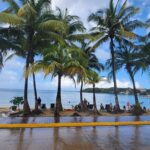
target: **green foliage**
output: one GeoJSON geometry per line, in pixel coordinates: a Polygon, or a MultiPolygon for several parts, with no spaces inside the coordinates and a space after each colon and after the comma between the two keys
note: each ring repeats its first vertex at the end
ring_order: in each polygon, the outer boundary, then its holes
{"type": "Polygon", "coordinates": [[[12,107],[11,105],[11,109],[14,111],[16,111],[17,107],[18,106],[13,105],[12,107]]]}
{"type": "Polygon", "coordinates": [[[96,12],[91,14],[88,18],[88,21],[91,21],[95,23],[97,25],[91,29],[92,33],[90,34],[96,37],[95,40],[96,42],[93,47],[94,49],[104,42],[108,41],[111,37],[112,38],[116,41],[114,42],[120,42],[122,41],[131,45],[132,45],[131,41],[140,36],[133,32],[134,29],[142,27],[145,27],[145,23],[141,22],[142,21],[132,19],[139,11],[139,9],[132,6],[127,6],[126,0],[122,5],[117,5],[122,1],[118,1],[118,2],[115,7],[114,2],[114,0],[110,0],[110,3],[108,8],[106,9],[101,10],[101,9],[96,12]]]}
{"type": "Polygon", "coordinates": [[[138,116],[143,114],[143,111],[140,105],[141,104],[137,104],[133,106],[132,114],[138,116]]]}
{"type": "Polygon", "coordinates": [[[20,108],[18,107],[24,103],[23,97],[15,97],[9,102],[13,104],[12,108],[13,107],[16,106],[16,107],[20,108]]]}

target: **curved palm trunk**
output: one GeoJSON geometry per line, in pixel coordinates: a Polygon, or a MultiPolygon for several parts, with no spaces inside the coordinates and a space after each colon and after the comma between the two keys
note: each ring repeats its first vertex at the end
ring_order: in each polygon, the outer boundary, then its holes
{"type": "Polygon", "coordinates": [[[135,83],[134,76],[130,68],[128,68],[128,72],[130,76],[133,86],[133,90],[135,99],[135,103],[136,105],[140,103],[139,102],[137,92],[135,83]]]}
{"type": "Polygon", "coordinates": [[[34,71],[32,75],[33,77],[33,85],[34,89],[35,103],[35,111],[38,111],[38,104],[37,95],[36,82],[34,71]]]}
{"type": "Polygon", "coordinates": [[[56,105],[55,109],[54,116],[57,117],[60,115],[59,112],[62,111],[63,107],[62,109],[61,96],[61,76],[59,73],[58,78],[58,86],[56,100],[56,105]]]}
{"type": "MultiPolygon", "coordinates": [[[[23,108],[24,114],[29,114],[30,113],[30,109],[28,101],[28,77],[29,76],[25,77],[25,81],[24,90],[24,103],[23,108]]],[[[29,64],[29,55],[26,61],[26,72],[28,70],[29,64]]]]}
{"type": "Polygon", "coordinates": [[[95,89],[95,84],[93,84],[93,102],[94,110],[94,114],[97,114],[95,113],[99,114],[98,110],[97,109],[96,102],[95,89]]]}
{"type": "Polygon", "coordinates": [[[85,110],[84,109],[83,104],[83,81],[81,81],[80,94],[80,99],[81,111],[85,110]]]}
{"type": "Polygon", "coordinates": [[[112,63],[112,71],[113,75],[114,89],[115,99],[116,109],[117,113],[120,109],[120,107],[118,97],[117,87],[116,76],[115,68],[115,64],[114,59],[115,61],[114,50],[114,45],[113,38],[109,38],[111,39],[110,46],[111,51],[112,63]]]}

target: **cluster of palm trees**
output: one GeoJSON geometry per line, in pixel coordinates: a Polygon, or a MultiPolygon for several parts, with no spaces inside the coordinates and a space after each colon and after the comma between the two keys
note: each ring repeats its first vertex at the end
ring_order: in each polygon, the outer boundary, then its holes
{"type": "Polygon", "coordinates": [[[120,109],[117,91],[116,72],[123,67],[127,70],[133,84],[136,105],[139,104],[134,77],[137,71],[141,70],[144,71],[148,69],[150,63],[149,59],[150,55],[149,50],[150,45],[149,42],[149,34],[142,37],[134,32],[136,28],[149,28],[150,21],[143,22],[133,18],[139,11],[139,9],[132,6],[127,6],[127,0],[121,5],[119,0],[115,6],[114,0],[110,0],[109,7],[91,14],[88,18],[88,22],[94,22],[94,26],[88,33],[86,30],[82,22],[78,16],[70,15],[68,9],[62,10],[57,7],[55,11],[51,9],[51,0],[18,0],[2,0],[8,4],[8,8],[0,13],[0,24],[6,24],[9,26],[7,27],[0,26],[0,67],[3,67],[3,56],[6,55],[9,50],[13,50],[15,55],[22,57],[26,60],[25,68],[24,101],[23,109],[25,114],[29,114],[31,112],[28,100],[28,79],[29,75],[32,75],[33,81],[35,100],[35,111],[38,111],[37,95],[35,73],[41,71],[45,72],[45,76],[50,75],[58,78],[58,86],[56,100],[55,116],[59,116],[59,112],[63,109],[61,101],[61,82],[62,77],[68,77],[74,81],[74,82],[81,83],[80,94],[80,101],[82,110],[84,111],[83,99],[82,92],[84,83],[93,84],[93,96],[94,112],[97,112],[95,93],[95,83],[100,81],[99,73],[105,68],[99,61],[95,54],[95,49],[105,42],[109,43],[110,47],[111,58],[106,63],[107,68],[111,70],[109,74],[113,77],[116,108],[118,112],[120,109]],[[40,56],[41,60],[35,61],[35,57],[36,55],[40,56]]]}

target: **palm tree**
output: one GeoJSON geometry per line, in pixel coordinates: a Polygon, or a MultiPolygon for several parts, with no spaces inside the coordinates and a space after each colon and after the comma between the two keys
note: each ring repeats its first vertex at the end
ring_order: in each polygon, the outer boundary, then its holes
{"type": "MultiPolygon", "coordinates": [[[[121,45],[115,52],[115,65],[116,71],[121,69],[124,68],[125,68],[129,75],[133,85],[133,89],[135,100],[135,104],[138,105],[139,103],[137,92],[135,81],[135,78],[134,80],[135,75],[139,69],[143,68],[144,70],[144,64],[142,60],[141,54],[138,50],[133,48],[134,47],[128,46],[124,44],[125,45],[121,45]]],[[[110,67],[112,62],[112,60],[111,59],[106,63],[108,63],[110,67]]]]}
{"type": "MultiPolygon", "coordinates": [[[[15,0],[13,2],[8,0],[6,1],[9,2],[10,6],[8,9],[9,11],[4,12],[0,13],[0,22],[5,23],[7,23],[11,25],[11,27],[15,28],[21,32],[22,32],[25,40],[24,47],[26,51],[26,65],[25,70],[27,71],[29,67],[30,64],[34,63],[34,57],[36,53],[35,51],[37,47],[37,45],[35,45],[41,36],[45,33],[46,37],[46,39],[49,39],[49,43],[51,43],[55,41],[63,41],[63,40],[58,33],[62,33],[66,32],[66,25],[62,22],[56,19],[49,9],[45,9],[45,6],[50,4],[50,0],[37,0],[39,1],[31,0],[27,0],[29,1],[23,0],[21,1],[23,5],[19,6],[15,0]],[[8,12],[10,11],[14,13],[13,14],[8,12]]],[[[28,76],[25,76],[24,98],[24,113],[26,114],[30,113],[30,108],[28,102],[28,76]]],[[[33,75],[33,80],[34,78],[34,73],[33,75]]],[[[34,82],[35,84],[35,79],[34,82]]]]}
{"type": "Polygon", "coordinates": [[[65,10],[61,10],[61,9],[57,7],[56,11],[57,13],[57,19],[62,21],[63,22],[67,24],[68,29],[66,33],[62,35],[65,40],[66,44],[70,46],[73,45],[75,45],[75,42],[77,42],[81,43],[83,40],[88,39],[92,39],[92,35],[91,37],[90,35],[85,33],[85,28],[82,22],[78,16],[74,15],[70,15],[67,8],[65,10]]]}
{"type": "Polygon", "coordinates": [[[50,47],[43,52],[43,58],[41,61],[37,61],[36,64],[33,65],[29,71],[30,72],[36,72],[42,70],[45,74],[46,76],[50,74],[52,74],[52,77],[58,77],[58,85],[56,99],[56,104],[55,111],[54,113],[55,117],[59,116],[59,112],[62,110],[61,95],[61,80],[63,76],[67,76],[71,78],[73,78],[74,75],[79,73],[83,73],[84,69],[82,67],[76,59],[73,59],[74,56],[75,58],[75,52],[77,56],[79,53],[74,47],[74,51],[69,47],[62,47],[62,46],[57,44],[50,47]]]}
{"type": "MultiPolygon", "coordinates": [[[[93,49],[91,49],[90,44],[92,42],[87,42],[83,41],[82,44],[81,50],[82,50],[87,60],[87,62],[84,62],[82,59],[78,61],[81,61],[82,66],[84,66],[86,70],[95,70],[100,72],[100,71],[104,70],[104,66],[100,63],[99,62],[99,61],[95,54],[94,55],[95,50],[93,49]]],[[[83,74],[79,74],[77,77],[77,82],[80,83],[81,83],[80,92],[80,101],[82,109],[82,110],[86,110],[85,109],[83,106],[83,88],[84,82],[87,77],[87,75],[83,76],[83,74]]]]}
{"type": "MultiPolygon", "coordinates": [[[[90,38],[92,37],[87,34],[79,34],[79,32],[83,32],[85,31],[85,27],[84,27],[82,22],[80,20],[78,16],[71,15],[68,13],[68,9],[62,10],[59,8],[57,8],[57,18],[62,21],[66,23],[68,27],[68,32],[65,32],[67,33],[62,35],[65,40],[67,45],[70,46],[76,46],[75,43],[76,42],[80,42],[81,44],[83,40],[86,39],[90,38]]],[[[81,86],[80,93],[81,104],[82,104],[83,104],[82,95],[83,82],[81,82],[81,86]]],[[[81,59],[82,63],[82,65],[87,63],[85,62],[87,61],[82,61],[81,59]]],[[[79,75],[81,80],[81,76],[79,74],[78,76],[79,78],[79,75]]],[[[78,59],[80,59],[81,58],[76,58],[78,59]]],[[[75,58],[77,57],[73,57],[75,58]]],[[[79,60],[77,60],[79,61],[81,61],[79,60]]],[[[84,105],[82,105],[80,105],[82,106],[84,105]]]]}
{"type": "Polygon", "coordinates": [[[100,78],[98,74],[94,71],[89,71],[87,79],[87,83],[90,84],[92,84],[93,88],[93,101],[94,111],[93,109],[94,113],[95,114],[99,114],[98,110],[97,109],[96,101],[95,90],[95,84],[99,82],[100,80],[100,78]]]}
{"type": "Polygon", "coordinates": [[[96,42],[93,47],[96,48],[99,46],[104,42],[108,41],[110,45],[110,49],[112,60],[112,67],[114,86],[114,90],[116,107],[119,112],[120,109],[117,92],[117,86],[115,69],[115,65],[114,61],[115,59],[114,50],[115,42],[117,42],[124,41],[127,45],[127,43],[131,45],[133,45],[132,44],[129,39],[133,39],[138,36],[136,34],[132,32],[135,28],[140,27],[141,27],[144,25],[141,21],[130,19],[134,16],[139,12],[139,9],[132,6],[127,6],[127,0],[125,0],[125,1],[122,6],[119,7],[119,4],[120,0],[118,0],[116,6],[114,6],[114,1],[112,0],[110,0],[109,7],[109,8],[103,10],[99,10],[95,13],[93,13],[88,17],[88,21],[92,21],[97,25],[90,30],[94,31],[91,33],[94,37],[95,35],[96,42]]]}

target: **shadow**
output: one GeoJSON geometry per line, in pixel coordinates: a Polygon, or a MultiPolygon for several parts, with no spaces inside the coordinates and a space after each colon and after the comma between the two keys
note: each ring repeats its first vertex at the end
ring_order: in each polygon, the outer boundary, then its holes
{"type": "MultiPolygon", "coordinates": [[[[23,133],[27,130],[25,129],[20,129],[18,140],[18,141],[17,145],[16,150],[22,150],[23,149],[24,139],[24,134],[26,133],[23,133]]],[[[26,123],[24,124],[28,123],[29,118],[27,117],[22,117],[21,123],[26,123]]],[[[32,137],[32,129],[31,127],[30,137],[32,137]]]]}
{"type": "Polygon", "coordinates": [[[59,144],[59,141],[58,143],[59,139],[59,128],[54,128],[53,131],[53,147],[54,145],[53,149],[56,150],[58,150],[59,146],[58,148],[59,144]]]}
{"type": "Polygon", "coordinates": [[[135,126],[134,129],[135,127],[134,134],[134,142],[132,144],[133,148],[132,146],[132,150],[136,149],[137,150],[138,150],[138,148],[140,144],[140,140],[139,136],[140,138],[139,126],[135,126]]]}

